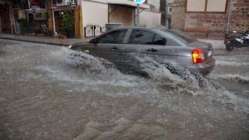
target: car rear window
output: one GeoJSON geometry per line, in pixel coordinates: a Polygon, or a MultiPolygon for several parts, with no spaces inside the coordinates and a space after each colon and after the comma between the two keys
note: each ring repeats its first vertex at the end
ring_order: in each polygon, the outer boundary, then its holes
{"type": "Polygon", "coordinates": [[[154,33],[148,31],[140,30],[133,30],[129,40],[130,45],[131,44],[153,44],[153,39],[155,35],[154,33]]]}
{"type": "Polygon", "coordinates": [[[196,41],[196,39],[188,35],[187,34],[177,30],[169,30],[163,29],[162,31],[170,33],[172,35],[178,39],[182,40],[183,41],[186,43],[191,43],[196,41]]]}

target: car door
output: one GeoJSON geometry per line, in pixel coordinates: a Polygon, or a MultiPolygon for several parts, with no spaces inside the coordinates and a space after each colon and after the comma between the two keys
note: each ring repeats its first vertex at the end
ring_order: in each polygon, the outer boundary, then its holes
{"type": "Polygon", "coordinates": [[[178,42],[173,39],[169,37],[168,38],[152,30],[136,29],[134,29],[131,34],[129,38],[128,44],[133,47],[138,49],[140,59],[147,58],[151,58],[154,60],[155,60],[160,63],[166,63],[170,61],[171,62],[177,62],[177,61],[181,47],[179,46],[181,46],[178,42]]]}
{"type": "Polygon", "coordinates": [[[120,54],[122,51],[122,46],[127,33],[127,29],[120,29],[118,30],[112,31],[101,36],[95,39],[93,42],[95,45],[95,50],[94,55],[104,58],[114,63],[119,63],[119,62],[122,58],[121,59],[120,54]]]}

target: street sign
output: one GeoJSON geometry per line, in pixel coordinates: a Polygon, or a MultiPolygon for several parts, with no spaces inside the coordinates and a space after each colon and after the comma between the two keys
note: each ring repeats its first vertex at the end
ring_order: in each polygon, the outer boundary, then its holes
{"type": "Polygon", "coordinates": [[[144,0],[134,0],[134,2],[138,5],[140,5],[144,3],[146,1],[144,0]]]}

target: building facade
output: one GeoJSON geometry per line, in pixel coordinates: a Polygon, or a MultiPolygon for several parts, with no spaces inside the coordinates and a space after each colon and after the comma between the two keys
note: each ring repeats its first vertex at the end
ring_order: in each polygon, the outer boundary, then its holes
{"type": "Polygon", "coordinates": [[[237,31],[243,31],[248,30],[249,26],[249,1],[247,0],[190,0],[174,0],[172,7],[172,28],[180,29],[198,36],[209,37],[223,37],[225,32],[236,30],[237,31]]]}
{"type": "Polygon", "coordinates": [[[147,0],[146,3],[149,7],[150,8],[147,8],[143,9],[140,13],[140,24],[145,26],[150,27],[160,26],[161,24],[161,17],[160,4],[160,0],[147,0]]]}
{"type": "Polygon", "coordinates": [[[14,16],[13,11],[13,7],[11,6],[13,2],[11,1],[6,1],[0,0],[0,32],[9,33],[14,33],[15,26],[13,20],[14,16]]]}
{"type": "Polygon", "coordinates": [[[160,0],[160,10],[162,15],[161,18],[161,23],[162,25],[168,27],[166,28],[171,28],[171,23],[172,25],[171,20],[172,10],[172,6],[173,0],[160,0]]]}
{"type": "MultiPolygon", "coordinates": [[[[134,0],[83,0],[81,1],[82,13],[84,36],[87,37],[91,37],[91,36],[100,34],[101,32],[105,31],[105,26],[107,23],[111,23],[120,24],[124,26],[131,26],[135,24],[136,5],[133,1],[134,0]]],[[[160,25],[161,15],[159,11],[159,9],[160,3],[154,2],[160,0],[149,0],[151,1],[146,1],[146,3],[141,5],[139,20],[141,26],[156,26],[160,25]]]]}
{"type": "Polygon", "coordinates": [[[76,17],[79,10],[76,0],[0,0],[0,28],[0,32],[7,33],[23,34],[38,35],[51,35],[62,34],[66,36],[73,37],[80,36],[77,30],[79,25],[76,17]]]}
{"type": "MultiPolygon", "coordinates": [[[[135,24],[136,8],[137,6],[133,0],[0,0],[0,32],[9,33],[23,33],[27,34],[38,35],[43,34],[48,35],[83,38],[84,37],[90,37],[98,35],[105,31],[106,24],[111,23],[120,24],[124,26],[131,26],[135,24]]],[[[160,17],[161,15],[159,9],[160,5],[159,0],[149,0],[144,4],[140,5],[140,15],[139,17],[140,25],[145,26],[156,26],[160,25],[161,21],[160,17]]]]}

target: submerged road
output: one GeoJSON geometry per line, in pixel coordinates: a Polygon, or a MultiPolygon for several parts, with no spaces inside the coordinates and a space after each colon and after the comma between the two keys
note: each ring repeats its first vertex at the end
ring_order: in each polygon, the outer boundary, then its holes
{"type": "Polygon", "coordinates": [[[121,140],[222,140],[249,140],[249,134],[249,50],[243,49],[237,50],[233,53],[228,53],[224,51],[219,51],[219,55],[216,56],[217,61],[217,65],[214,71],[205,79],[207,83],[204,87],[197,87],[186,81],[184,81],[166,71],[157,72],[158,76],[163,78],[145,79],[145,78],[123,74],[114,68],[106,68],[97,58],[74,52],[63,47],[4,40],[0,40],[0,140],[7,140],[121,140]]]}

